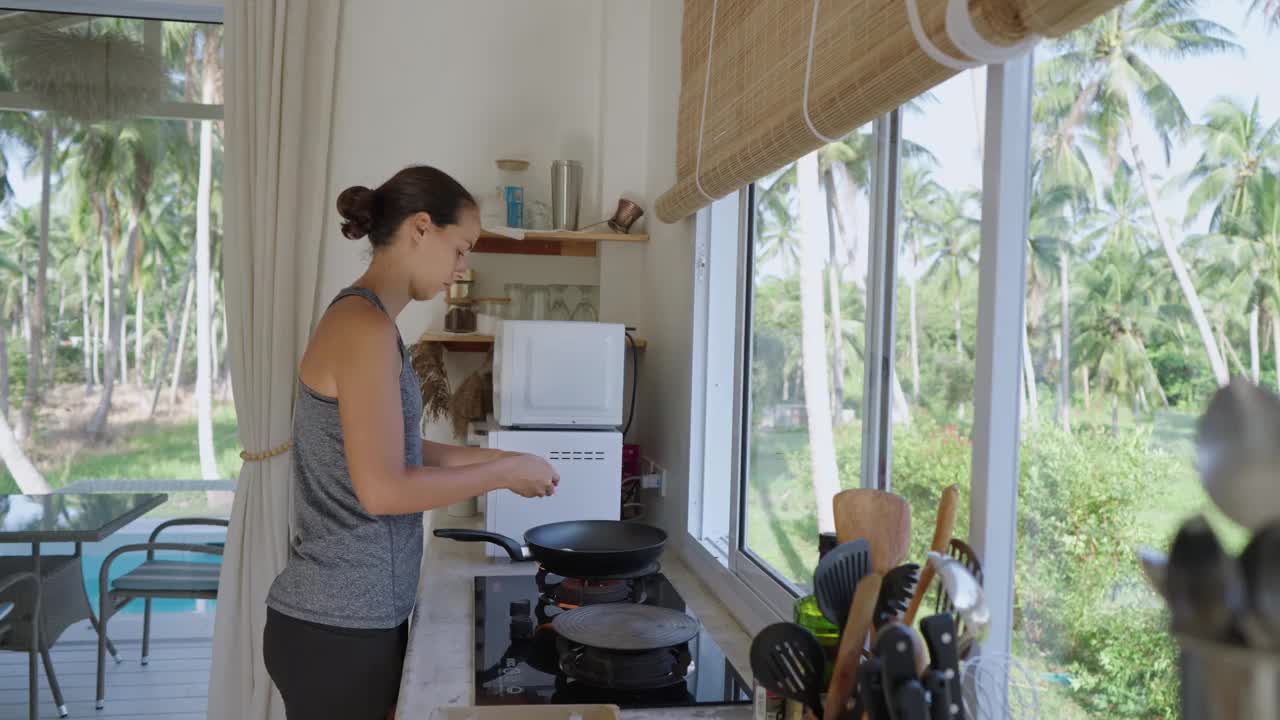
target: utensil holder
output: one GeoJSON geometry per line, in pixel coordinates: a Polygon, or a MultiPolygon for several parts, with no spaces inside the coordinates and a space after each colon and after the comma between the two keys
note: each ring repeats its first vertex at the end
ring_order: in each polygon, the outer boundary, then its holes
{"type": "Polygon", "coordinates": [[[1280,720],[1280,653],[1270,653],[1239,646],[1219,644],[1179,635],[1180,657],[1180,699],[1183,718],[1195,718],[1199,720],[1280,720]]]}

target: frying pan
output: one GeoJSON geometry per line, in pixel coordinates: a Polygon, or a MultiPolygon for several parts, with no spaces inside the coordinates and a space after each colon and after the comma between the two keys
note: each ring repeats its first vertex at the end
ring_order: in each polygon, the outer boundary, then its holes
{"type": "Polygon", "coordinates": [[[575,578],[623,575],[641,571],[656,561],[662,554],[667,534],[659,528],[639,523],[607,520],[581,520],[552,523],[531,528],[523,534],[524,543],[497,533],[468,529],[436,529],[433,534],[437,537],[461,541],[493,543],[503,548],[514,561],[535,560],[550,573],[575,578]]]}

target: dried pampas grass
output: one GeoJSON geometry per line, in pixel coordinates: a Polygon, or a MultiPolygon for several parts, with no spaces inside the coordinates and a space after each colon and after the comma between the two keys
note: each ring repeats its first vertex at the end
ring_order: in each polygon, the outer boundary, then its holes
{"type": "Polygon", "coordinates": [[[410,362],[418,378],[423,405],[423,422],[444,420],[449,414],[451,399],[449,383],[444,360],[444,347],[440,342],[422,340],[409,348],[410,362]]]}
{"type": "Polygon", "coordinates": [[[483,365],[464,381],[452,398],[449,409],[452,428],[455,438],[465,440],[467,433],[467,425],[471,420],[483,420],[492,409],[492,381],[493,359],[492,351],[489,352],[483,365]]]}

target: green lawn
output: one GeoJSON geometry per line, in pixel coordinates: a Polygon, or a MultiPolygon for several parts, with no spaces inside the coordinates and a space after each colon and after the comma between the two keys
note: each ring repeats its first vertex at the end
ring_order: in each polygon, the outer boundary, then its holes
{"type": "MultiPolygon", "coordinates": [[[[195,417],[171,423],[148,422],[129,428],[124,439],[104,449],[84,448],[72,453],[57,467],[42,467],[50,486],[57,488],[82,479],[199,479],[201,475],[196,439],[197,427],[195,417]]],[[[214,418],[214,438],[219,467],[224,478],[235,479],[240,467],[238,434],[234,408],[228,404],[216,408],[214,418]]],[[[171,500],[157,514],[194,514],[207,509],[204,492],[170,493],[171,500]]],[[[7,471],[0,470],[0,493],[18,493],[17,485],[7,471]]]]}

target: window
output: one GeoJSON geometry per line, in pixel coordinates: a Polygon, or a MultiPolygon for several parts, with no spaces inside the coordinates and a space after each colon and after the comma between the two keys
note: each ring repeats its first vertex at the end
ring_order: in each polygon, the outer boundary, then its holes
{"type": "MultiPolygon", "coordinates": [[[[231,401],[227,357],[227,325],[221,277],[222,54],[221,25],[33,12],[8,12],[0,20],[0,264],[0,408],[26,440],[26,450],[52,490],[90,479],[100,483],[130,479],[177,481],[231,478],[238,467],[235,411],[231,401]],[[45,296],[40,298],[37,267],[43,249],[47,256],[45,296]],[[43,201],[49,205],[48,233],[41,228],[43,201]],[[39,366],[38,383],[29,383],[32,367],[39,366]]],[[[202,489],[175,493],[156,513],[185,516],[230,513],[230,494],[202,489]]],[[[0,474],[0,488],[15,493],[26,480],[0,474]]]]}
{"type": "MultiPolygon", "coordinates": [[[[1141,544],[1165,550],[1183,519],[1210,508],[1193,466],[1196,418],[1226,373],[1245,376],[1269,388],[1277,388],[1277,269],[1273,252],[1280,185],[1280,149],[1276,136],[1280,91],[1259,69],[1280,66],[1280,49],[1261,6],[1250,16],[1244,3],[1182,3],[1164,13],[1111,13],[1064,40],[1043,44],[1038,52],[1032,151],[1034,158],[1026,291],[1028,360],[1043,400],[1023,427],[1014,652],[1041,684],[1042,715],[1066,718],[1141,718],[1178,716],[1176,653],[1161,602],[1144,582],[1133,552],[1141,544]],[[1143,67],[1145,88],[1131,86],[1128,72],[1143,67]],[[1177,282],[1172,263],[1184,264],[1189,283],[1177,282]],[[1166,39],[1177,36],[1176,51],[1166,52],[1166,39]]],[[[1211,512],[1210,517],[1227,547],[1239,550],[1241,533],[1211,512]]]]}
{"type": "Polygon", "coordinates": [[[899,259],[895,282],[898,311],[894,347],[896,373],[890,397],[893,402],[893,440],[889,488],[907,499],[913,511],[910,562],[923,563],[933,534],[939,497],[946,486],[959,485],[961,502],[954,537],[968,541],[968,506],[974,395],[984,122],[985,69],[965,71],[907,104],[902,115],[901,170],[897,196],[899,259]]]}
{"type": "Polygon", "coordinates": [[[868,126],[757,182],[751,195],[752,231],[750,238],[748,323],[750,343],[744,387],[748,398],[743,418],[743,548],[749,557],[790,584],[809,585],[817,561],[819,530],[831,531],[831,499],[839,488],[861,485],[865,323],[870,233],[870,198],[875,140],[868,126]]]}

